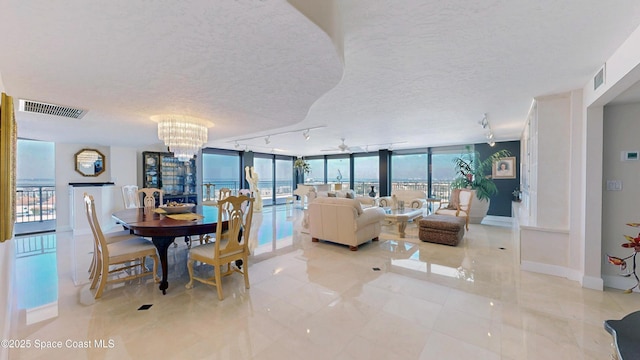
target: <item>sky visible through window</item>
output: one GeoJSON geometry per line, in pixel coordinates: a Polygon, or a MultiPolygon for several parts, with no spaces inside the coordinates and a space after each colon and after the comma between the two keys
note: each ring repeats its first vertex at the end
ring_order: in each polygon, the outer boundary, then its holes
{"type": "Polygon", "coordinates": [[[33,185],[55,185],[55,145],[51,142],[47,142],[30,140],[18,139],[17,144],[17,159],[16,168],[17,176],[16,178],[18,186],[33,185]]]}

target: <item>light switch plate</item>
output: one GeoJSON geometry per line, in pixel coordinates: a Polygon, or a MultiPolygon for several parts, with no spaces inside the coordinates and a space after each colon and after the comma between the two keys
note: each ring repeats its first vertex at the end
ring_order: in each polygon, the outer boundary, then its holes
{"type": "Polygon", "coordinates": [[[621,191],[622,189],[622,181],[620,180],[607,180],[606,183],[606,187],[607,191],[621,191]]]}

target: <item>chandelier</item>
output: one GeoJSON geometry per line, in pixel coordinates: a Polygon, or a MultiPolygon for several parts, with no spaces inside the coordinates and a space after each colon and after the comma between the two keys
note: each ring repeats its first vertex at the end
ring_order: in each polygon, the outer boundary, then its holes
{"type": "Polygon", "coordinates": [[[95,162],[98,160],[99,156],[98,152],[92,151],[81,151],[77,156],[77,160],[81,167],[89,168],[94,166],[95,162]]]}
{"type": "Polygon", "coordinates": [[[197,154],[198,152],[208,140],[208,127],[214,126],[211,122],[190,116],[182,115],[156,115],[151,117],[153,121],[158,122],[158,136],[175,156],[179,161],[187,161],[197,154]]]}

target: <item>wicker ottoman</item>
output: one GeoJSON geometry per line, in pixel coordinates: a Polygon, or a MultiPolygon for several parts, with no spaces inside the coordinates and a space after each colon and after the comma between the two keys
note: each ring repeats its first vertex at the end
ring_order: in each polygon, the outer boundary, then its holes
{"type": "Polygon", "coordinates": [[[426,218],[419,220],[419,239],[423,241],[454,246],[457,246],[464,235],[465,223],[465,219],[460,217],[441,215],[429,215],[426,218]]]}

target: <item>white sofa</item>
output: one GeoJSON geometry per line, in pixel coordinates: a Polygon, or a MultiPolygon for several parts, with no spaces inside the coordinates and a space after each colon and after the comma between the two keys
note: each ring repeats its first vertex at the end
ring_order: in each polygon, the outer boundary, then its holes
{"type": "Polygon", "coordinates": [[[354,190],[350,189],[345,189],[334,191],[315,191],[312,189],[307,195],[310,204],[314,199],[319,198],[325,198],[329,197],[334,198],[345,198],[358,200],[363,207],[367,207],[376,206],[376,199],[366,196],[355,195],[354,190]]]}
{"type": "Polygon", "coordinates": [[[383,209],[378,207],[369,207],[363,209],[359,201],[355,199],[332,197],[319,197],[309,203],[308,212],[309,232],[314,242],[324,240],[349,246],[350,250],[356,251],[360,244],[373,240],[378,240],[381,230],[381,221],[385,218],[385,213],[383,209]]]}
{"type": "Polygon", "coordinates": [[[392,198],[395,194],[397,201],[404,201],[404,206],[411,208],[427,208],[427,204],[428,205],[426,192],[421,190],[411,190],[397,189],[393,190],[391,196],[381,197],[378,202],[380,207],[390,207],[394,206],[392,198]]]}

